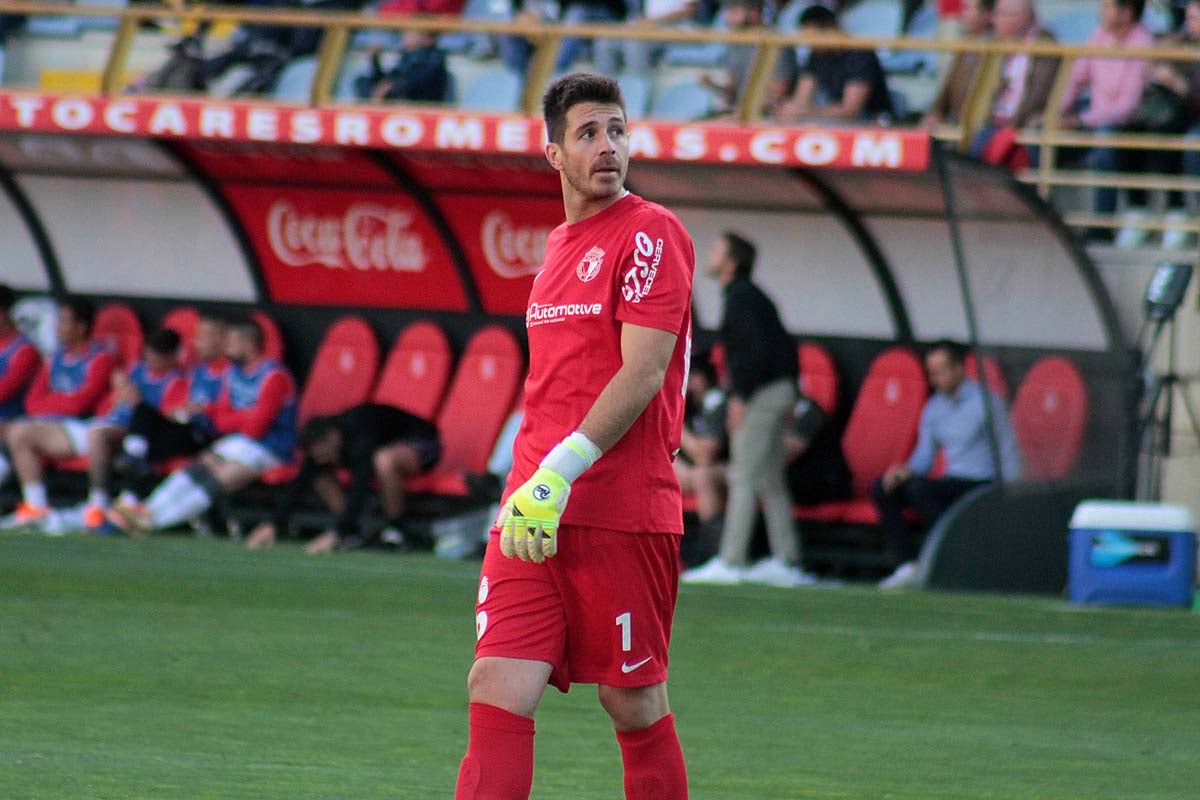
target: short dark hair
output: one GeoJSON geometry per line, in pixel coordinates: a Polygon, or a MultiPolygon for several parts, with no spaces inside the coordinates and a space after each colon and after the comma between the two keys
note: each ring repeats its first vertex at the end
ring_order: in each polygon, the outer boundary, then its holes
{"type": "Polygon", "coordinates": [[[753,243],[736,232],[726,230],[722,235],[726,243],[729,257],[735,262],[735,277],[744,278],[750,278],[755,265],[757,250],[753,243]]]}
{"type": "Polygon", "coordinates": [[[543,96],[543,115],[549,140],[561,145],[565,139],[567,114],[570,108],[581,103],[617,104],[625,115],[625,102],[619,85],[615,79],[604,75],[593,73],[572,73],[552,82],[543,96]]]}
{"type": "Polygon", "coordinates": [[[65,297],[58,302],[59,308],[68,310],[76,321],[84,324],[86,331],[90,334],[93,326],[96,312],[95,307],[90,301],[79,297],[65,297]]]}
{"type": "Polygon", "coordinates": [[[827,7],[818,4],[809,6],[801,14],[798,20],[798,26],[803,28],[808,26],[830,30],[838,28],[838,21],[835,13],[827,7]]]}
{"type": "Polygon", "coordinates": [[[925,353],[926,357],[936,352],[944,352],[951,363],[960,366],[964,366],[968,352],[968,348],[963,344],[957,341],[950,339],[940,339],[930,344],[925,353]]]}
{"type": "Polygon", "coordinates": [[[1142,18],[1145,8],[1145,0],[1114,0],[1115,4],[1118,9],[1128,9],[1131,13],[1133,22],[1139,22],[1142,18]]]}
{"type": "Polygon", "coordinates": [[[152,333],[146,340],[146,347],[157,354],[167,357],[172,357],[177,354],[181,345],[181,335],[176,331],[169,328],[160,328],[152,333]]]}
{"type": "Polygon", "coordinates": [[[993,13],[995,9],[996,0],[977,0],[980,9],[988,13],[993,13]]]}
{"type": "Polygon", "coordinates": [[[232,329],[249,339],[257,350],[263,351],[265,343],[265,334],[262,325],[252,317],[247,316],[238,320],[232,324],[232,329]]]}
{"type": "Polygon", "coordinates": [[[335,419],[331,416],[314,416],[307,420],[299,430],[297,439],[299,447],[303,450],[307,450],[310,446],[325,439],[328,435],[336,429],[335,419]]]}
{"type": "Polygon", "coordinates": [[[17,300],[17,296],[13,289],[6,284],[0,283],[0,310],[6,313],[11,311],[17,300]]]}

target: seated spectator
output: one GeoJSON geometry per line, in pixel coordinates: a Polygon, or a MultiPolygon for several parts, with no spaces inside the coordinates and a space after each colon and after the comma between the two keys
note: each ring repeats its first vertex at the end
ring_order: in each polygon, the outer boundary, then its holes
{"type": "Polygon", "coordinates": [[[24,25],[26,19],[24,15],[8,14],[0,14],[0,84],[2,84],[5,71],[6,57],[5,45],[10,34],[24,25]]]}
{"type": "MultiPolygon", "coordinates": [[[[965,375],[966,347],[945,339],[934,344],[925,355],[926,371],[934,392],[922,410],[915,449],[906,463],[893,465],[872,485],[871,492],[880,514],[888,554],[898,566],[893,574],[881,583],[881,589],[911,588],[918,580],[917,559],[924,534],[953,503],[969,491],[996,479],[995,462],[987,428],[988,411],[981,385],[965,375]],[[903,514],[908,507],[917,510],[924,527],[921,532],[910,528],[903,514]],[[945,454],[945,468],[942,477],[930,476],[939,449],[945,454]]],[[[1018,478],[1020,470],[1020,453],[1003,398],[992,392],[990,402],[994,433],[999,452],[1001,474],[1006,481],[1018,478]]]]}
{"type": "Polygon", "coordinates": [[[286,532],[292,514],[303,495],[311,486],[337,517],[335,526],[314,538],[304,549],[311,554],[358,547],[368,539],[360,533],[360,519],[370,496],[372,480],[378,481],[381,502],[387,525],[380,537],[386,544],[404,545],[403,518],[405,511],[404,478],[429,470],[437,461],[441,451],[440,439],[434,423],[390,405],[368,403],[356,406],[336,416],[315,417],[307,421],[299,433],[299,445],[304,455],[300,472],[281,495],[273,521],[259,524],[247,539],[247,547],[254,549],[272,546],[280,532],[286,532]],[[351,475],[349,493],[343,490],[335,473],[339,468],[348,469],[351,475]]]}
{"type": "MultiPolygon", "coordinates": [[[[715,74],[706,73],[701,79],[702,84],[718,93],[719,112],[727,114],[737,112],[758,53],[757,45],[729,45],[726,50],[723,68],[715,74]]],[[[797,80],[798,70],[795,48],[785,47],[780,50],[764,100],[765,110],[768,114],[773,113],[780,103],[791,94],[797,80]]],[[[722,13],[727,26],[732,31],[764,30],[763,0],[722,0],[722,13]]]]}
{"type": "Polygon", "coordinates": [[[43,364],[27,395],[25,405],[26,417],[11,424],[6,435],[10,456],[21,484],[22,500],[13,517],[14,525],[36,525],[46,521],[50,511],[43,478],[42,456],[65,457],[88,452],[87,425],[82,421],[95,411],[108,389],[115,362],[113,356],[99,343],[90,340],[94,314],[94,307],[84,299],[72,298],[59,303],[57,333],[59,348],[48,363],[43,364]]]}
{"type": "MultiPolygon", "coordinates": [[[[889,122],[893,113],[890,96],[881,64],[874,50],[822,46],[813,48],[806,63],[802,68],[793,94],[777,108],[774,116],[780,121],[833,121],[870,123],[889,122]]],[[[813,5],[800,14],[799,25],[801,32],[816,34],[841,34],[836,15],[825,6],[813,5]]]]}
{"type": "Polygon", "coordinates": [[[121,482],[131,494],[123,494],[124,502],[134,502],[152,489],[154,477],[153,466],[173,458],[196,455],[218,437],[212,418],[214,406],[220,394],[229,363],[225,356],[227,325],[224,319],[205,312],[198,320],[192,342],[197,363],[187,374],[184,405],[167,412],[143,398],[134,404],[128,431],[122,442],[122,452],[114,464],[121,482]]]}
{"type": "Polygon", "coordinates": [[[695,495],[700,526],[694,535],[685,536],[681,544],[683,561],[690,566],[702,563],[715,555],[723,527],[726,495],[726,464],[729,443],[726,428],[727,398],[718,384],[716,371],[708,357],[694,356],[688,378],[685,415],[679,453],[673,464],[682,492],[695,495]]]}
{"type": "MultiPolygon", "coordinates": [[[[1001,68],[1000,82],[994,95],[988,120],[976,135],[971,145],[970,154],[982,158],[999,130],[1024,128],[1036,117],[1043,113],[1056,77],[1060,61],[1054,56],[1032,56],[1026,52],[1006,55],[1001,68]]],[[[1055,41],[1054,36],[1039,26],[1032,0],[997,0],[992,20],[996,39],[1003,42],[1055,41]]]]}
{"type": "MultiPolygon", "coordinates": [[[[1060,126],[1066,130],[1078,129],[1101,133],[1119,131],[1131,118],[1141,99],[1149,74],[1149,64],[1146,60],[1085,56],[1076,61],[1062,102],[1060,126]]],[[[1141,21],[1145,0],[1101,0],[1101,24],[1088,42],[1089,46],[1113,50],[1153,47],[1153,37],[1141,21]]],[[[1090,170],[1114,172],[1121,170],[1122,160],[1116,149],[1100,145],[1094,147],[1084,153],[1085,166],[1090,170]]],[[[1109,215],[1117,210],[1117,188],[1105,186],[1095,189],[1094,211],[1109,215]]],[[[1111,230],[1094,230],[1088,236],[1094,240],[1111,240],[1111,230]]],[[[1064,153],[1069,159],[1073,153],[1064,153]]]]}
{"type": "Polygon", "coordinates": [[[848,498],[851,494],[852,477],[841,447],[841,430],[817,402],[801,394],[794,407],[792,424],[784,431],[784,445],[787,462],[787,481],[793,502],[803,505],[814,505],[848,498]]]}
{"type": "Polygon", "coordinates": [[[398,101],[445,102],[450,99],[450,77],[446,64],[445,54],[438,46],[438,39],[435,32],[408,30],[403,32],[397,62],[390,68],[383,67],[378,49],[372,51],[370,71],[356,78],[355,90],[358,97],[365,99],[398,101]]]}
{"type": "MultiPolygon", "coordinates": [[[[407,30],[402,32],[395,62],[390,68],[382,65],[380,48],[372,48],[370,55],[370,70],[355,80],[355,95],[363,99],[444,103],[451,100],[451,78],[447,68],[445,54],[438,46],[438,34],[434,32],[407,30]]],[[[461,14],[464,4],[464,0],[390,0],[379,6],[379,14],[383,16],[419,14],[457,16],[461,14]]]]}
{"type": "MultiPolygon", "coordinates": [[[[619,22],[640,11],[640,0],[560,0],[557,21],[567,25],[572,25],[619,22]]],[[[529,40],[520,36],[501,36],[498,41],[501,57],[508,68],[522,76],[526,74],[534,46],[529,40]]],[[[556,72],[566,72],[574,62],[585,59],[591,40],[578,37],[566,37],[562,39],[555,67],[556,72]]],[[[593,49],[594,71],[612,75],[617,71],[617,49],[610,45],[593,49]]],[[[533,23],[552,20],[545,18],[534,0],[513,0],[514,21],[533,23]]]]}
{"type": "MultiPolygon", "coordinates": [[[[617,64],[627,73],[647,74],[656,66],[665,48],[665,43],[644,39],[629,40],[611,39],[597,39],[593,44],[596,64],[605,64],[615,71],[606,74],[616,74],[617,64]]],[[[699,0],[641,0],[637,4],[637,10],[631,8],[625,25],[643,28],[668,28],[685,26],[697,18],[699,0]]]]}
{"type": "Polygon", "coordinates": [[[144,504],[119,500],[110,510],[108,517],[112,523],[129,533],[142,534],[171,527],[199,516],[226,495],[246,487],[265,471],[291,461],[295,441],[296,392],[294,379],[283,366],[263,354],[264,334],[258,323],[250,318],[233,325],[227,337],[227,356],[231,364],[214,408],[212,420],[219,437],[190,465],[169,475],[150,495],[144,504]]]}
{"type": "MultiPolygon", "coordinates": [[[[922,120],[922,125],[928,129],[933,129],[942,124],[962,124],[961,115],[965,108],[973,87],[980,76],[983,65],[983,55],[979,52],[964,50],[954,54],[950,67],[936,94],[922,120]]],[[[982,40],[988,37],[992,31],[994,0],[965,0],[958,17],[963,37],[982,40]]]]}
{"type": "MultiPolygon", "coordinates": [[[[1187,72],[1185,103],[1185,111],[1188,128],[1187,137],[1195,139],[1200,137],[1200,59],[1188,65],[1178,62],[1173,62],[1176,68],[1187,72]]],[[[1192,46],[1200,45],[1200,0],[1191,0],[1186,7],[1183,41],[1192,46]]],[[[1183,155],[1183,170],[1189,176],[1200,178],[1200,150],[1190,150],[1183,155]]],[[[1200,192],[1193,195],[1197,206],[1200,206],[1200,192]]],[[[1177,89],[1182,87],[1181,82],[1174,82],[1177,89]]],[[[1200,208],[1192,208],[1193,212],[1199,212],[1200,208]]]]}
{"type": "MultiPolygon", "coordinates": [[[[36,347],[18,328],[12,316],[13,307],[17,301],[15,292],[8,285],[0,284],[0,441],[4,441],[10,423],[23,414],[26,395],[41,365],[41,358],[36,347]]],[[[6,480],[12,471],[11,462],[0,453],[0,483],[6,480]]]]}
{"type": "MultiPolygon", "coordinates": [[[[1179,107],[1179,119],[1170,132],[1184,132],[1188,139],[1200,139],[1200,58],[1190,62],[1178,61],[1163,61],[1152,66],[1150,74],[1151,84],[1174,96],[1179,107]]],[[[1190,0],[1186,6],[1181,33],[1166,38],[1163,43],[1170,46],[1200,47],[1200,0],[1190,0]]],[[[1182,170],[1185,175],[1194,178],[1200,178],[1200,150],[1189,150],[1182,153],[1182,170]]],[[[1186,245],[1188,236],[1187,231],[1166,231],[1163,235],[1163,248],[1174,248],[1186,245]]],[[[1195,192],[1188,201],[1190,214],[1200,213],[1200,192],[1195,192]]],[[[1170,172],[1170,166],[1156,169],[1152,166],[1151,171],[1170,172]]]]}

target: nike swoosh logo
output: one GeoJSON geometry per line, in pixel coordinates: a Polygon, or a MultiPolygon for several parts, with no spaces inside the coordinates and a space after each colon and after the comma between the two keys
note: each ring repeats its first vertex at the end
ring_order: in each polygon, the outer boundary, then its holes
{"type": "Polygon", "coordinates": [[[644,665],[654,658],[652,656],[631,664],[624,662],[622,663],[621,668],[622,673],[627,674],[632,672],[644,665]]]}

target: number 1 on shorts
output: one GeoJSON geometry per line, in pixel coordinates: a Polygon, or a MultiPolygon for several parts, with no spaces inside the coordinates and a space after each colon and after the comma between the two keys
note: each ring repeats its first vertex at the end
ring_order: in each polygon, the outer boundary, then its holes
{"type": "Polygon", "coordinates": [[[631,649],[631,612],[624,612],[616,617],[615,624],[621,628],[622,632],[622,652],[629,652],[631,649]]]}

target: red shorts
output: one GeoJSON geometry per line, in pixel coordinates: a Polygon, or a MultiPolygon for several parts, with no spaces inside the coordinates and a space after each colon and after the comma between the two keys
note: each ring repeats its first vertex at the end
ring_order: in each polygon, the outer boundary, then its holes
{"type": "Polygon", "coordinates": [[[672,534],[639,534],[578,526],[562,526],[559,531],[558,555],[541,564],[505,558],[499,550],[499,534],[493,530],[483,562],[476,611],[476,657],[502,657],[544,661],[554,667],[548,683],[566,693],[571,683],[591,683],[630,688],[652,685],[666,681],[671,627],[678,586],[680,536],[672,534]]]}

